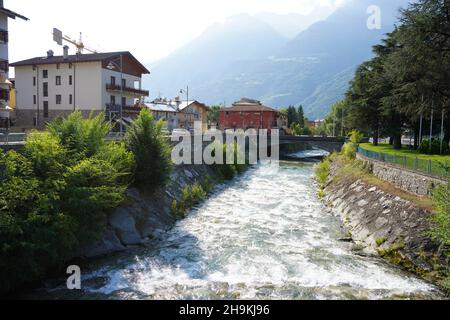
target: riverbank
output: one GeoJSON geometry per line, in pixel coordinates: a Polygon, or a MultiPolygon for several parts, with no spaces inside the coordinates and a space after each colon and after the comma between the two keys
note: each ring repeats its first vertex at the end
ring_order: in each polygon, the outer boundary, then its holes
{"type": "Polygon", "coordinates": [[[322,192],[323,200],[342,221],[347,229],[348,239],[354,242],[354,250],[365,255],[377,255],[414,273],[425,279],[434,283],[448,291],[448,270],[449,264],[448,249],[431,240],[427,234],[431,228],[432,202],[428,197],[421,197],[398,189],[394,186],[371,175],[364,163],[358,160],[345,160],[342,156],[334,155],[329,158],[328,175],[322,192]]]}
{"type": "MultiPolygon", "coordinates": [[[[93,258],[134,248],[144,244],[173,227],[180,217],[172,211],[173,202],[182,203],[183,190],[195,185],[201,186],[205,189],[210,189],[223,179],[213,167],[205,165],[181,165],[174,168],[168,184],[155,191],[148,191],[131,188],[126,191],[126,199],[123,204],[112,212],[103,223],[106,227],[100,240],[84,245],[77,254],[77,258],[93,258]]],[[[212,190],[203,190],[207,193],[212,190]]]]}

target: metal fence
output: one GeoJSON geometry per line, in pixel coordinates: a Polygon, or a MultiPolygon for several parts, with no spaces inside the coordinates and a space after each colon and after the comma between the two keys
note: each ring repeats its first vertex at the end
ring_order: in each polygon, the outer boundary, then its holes
{"type": "Polygon", "coordinates": [[[24,133],[0,133],[0,144],[18,143],[23,142],[26,140],[26,134],[24,133]]]}
{"type": "Polygon", "coordinates": [[[416,157],[404,156],[382,153],[366,150],[360,147],[359,146],[358,153],[367,158],[372,159],[391,164],[422,173],[432,176],[450,178],[450,172],[449,168],[450,163],[441,161],[421,159],[416,157]]]}

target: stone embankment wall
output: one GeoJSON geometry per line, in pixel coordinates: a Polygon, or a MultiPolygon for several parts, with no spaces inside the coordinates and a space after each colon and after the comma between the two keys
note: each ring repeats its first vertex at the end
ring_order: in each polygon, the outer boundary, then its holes
{"type": "Polygon", "coordinates": [[[147,192],[136,189],[129,189],[126,193],[126,202],[109,216],[105,222],[106,228],[100,240],[85,246],[81,250],[77,255],[78,257],[91,258],[122,251],[144,244],[150,240],[157,237],[171,228],[176,223],[177,219],[171,213],[171,205],[174,199],[180,201],[181,190],[185,187],[197,182],[201,183],[207,176],[212,184],[217,183],[217,175],[209,166],[203,165],[184,165],[175,167],[168,185],[162,189],[152,192],[147,192]]]}
{"type": "Polygon", "coordinates": [[[437,186],[443,184],[447,184],[446,180],[433,177],[393,165],[379,161],[366,158],[358,154],[357,158],[369,164],[371,173],[380,179],[390,183],[403,190],[417,195],[424,196],[430,195],[432,190],[437,186]]]}
{"type": "Polygon", "coordinates": [[[448,266],[449,260],[444,253],[444,249],[431,241],[426,234],[430,227],[430,221],[431,213],[424,209],[420,208],[411,202],[386,192],[377,187],[368,184],[361,180],[343,179],[333,180],[340,168],[337,163],[332,162],[330,172],[329,183],[325,190],[326,195],[324,200],[334,214],[339,215],[353,242],[355,251],[365,255],[384,255],[388,258],[395,257],[395,262],[417,273],[422,274],[432,273],[443,266],[448,266]]]}

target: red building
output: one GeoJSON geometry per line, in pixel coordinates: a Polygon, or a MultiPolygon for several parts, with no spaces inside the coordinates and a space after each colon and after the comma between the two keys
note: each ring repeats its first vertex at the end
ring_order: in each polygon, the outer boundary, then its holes
{"type": "Polygon", "coordinates": [[[287,127],[287,117],[279,112],[278,110],[265,106],[260,101],[244,98],[239,101],[234,103],[231,107],[221,109],[219,119],[219,127],[221,130],[232,129],[242,129],[246,130],[250,128],[259,129],[278,129],[286,131],[287,127]]]}

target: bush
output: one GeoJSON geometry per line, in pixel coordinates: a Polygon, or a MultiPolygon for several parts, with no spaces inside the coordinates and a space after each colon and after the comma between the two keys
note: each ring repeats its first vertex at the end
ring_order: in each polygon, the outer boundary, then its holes
{"type": "Polygon", "coordinates": [[[149,110],[143,109],[136,120],[132,122],[131,127],[127,132],[126,137],[126,146],[134,155],[136,163],[135,178],[135,183],[139,186],[154,189],[165,184],[169,179],[172,168],[170,145],[167,139],[163,136],[162,129],[165,126],[163,121],[155,122],[149,110]]]}
{"type": "Polygon", "coordinates": [[[4,293],[26,283],[38,280],[51,270],[58,270],[67,259],[73,257],[80,244],[98,236],[105,225],[106,215],[122,201],[129,177],[134,167],[133,155],[125,149],[124,144],[105,143],[105,139],[109,127],[100,116],[83,120],[80,112],[75,112],[66,119],[60,119],[49,124],[47,132],[34,132],[27,139],[23,156],[13,150],[6,153],[0,152],[0,293],[4,293]]]}
{"type": "Polygon", "coordinates": [[[181,199],[178,203],[175,199],[171,205],[171,213],[176,219],[185,217],[188,210],[198,204],[207,197],[208,191],[203,188],[203,186],[198,183],[183,188],[181,192],[181,199]]]}
{"type": "Polygon", "coordinates": [[[0,294],[16,288],[18,285],[35,280],[42,276],[51,268],[57,267],[74,249],[76,245],[76,239],[72,230],[73,222],[72,218],[59,211],[54,198],[41,186],[40,181],[33,172],[33,164],[30,160],[14,151],[1,155],[0,163],[4,169],[0,191],[0,294]]]}
{"type": "Polygon", "coordinates": [[[327,159],[324,159],[322,162],[315,166],[315,172],[316,180],[319,184],[322,189],[326,186],[328,179],[330,167],[331,162],[327,159]]]}
{"type": "Polygon", "coordinates": [[[116,172],[118,181],[124,184],[129,184],[133,182],[134,177],[134,173],[136,166],[134,154],[126,149],[125,143],[121,142],[110,142],[101,147],[98,152],[94,157],[96,159],[105,161],[111,164],[114,168],[116,172]]]}
{"type": "MultiPolygon", "coordinates": [[[[430,149],[430,141],[428,140],[423,140],[418,149],[419,152],[425,154],[432,154],[437,155],[441,154],[441,141],[438,139],[432,139],[431,148],[431,152],[430,149]]],[[[448,142],[443,142],[442,154],[450,154],[450,150],[448,142]]]]}
{"type": "Polygon", "coordinates": [[[116,207],[123,201],[126,185],[117,184],[118,174],[113,165],[105,161],[96,159],[86,159],[69,169],[65,176],[67,186],[62,195],[62,210],[75,218],[78,238],[83,242],[90,241],[96,238],[101,232],[106,225],[107,212],[116,207]]]}
{"type": "Polygon", "coordinates": [[[102,113],[94,117],[92,113],[87,119],[83,119],[82,115],[80,111],[75,111],[66,118],[59,118],[48,124],[47,130],[54,136],[58,138],[63,146],[68,149],[71,156],[69,160],[73,162],[86,157],[90,157],[97,153],[100,148],[106,143],[104,139],[110,131],[110,124],[104,121],[104,114],[102,113]]]}
{"type": "Polygon", "coordinates": [[[359,131],[354,130],[350,132],[349,137],[349,141],[344,145],[342,149],[342,153],[345,158],[349,160],[355,159],[358,149],[359,145],[362,140],[363,136],[359,131]]]}
{"type": "Polygon", "coordinates": [[[61,144],[58,138],[48,132],[33,132],[28,137],[25,146],[25,154],[31,162],[33,166],[34,172],[40,179],[56,178],[61,176],[65,169],[67,158],[67,151],[61,144]]]}

